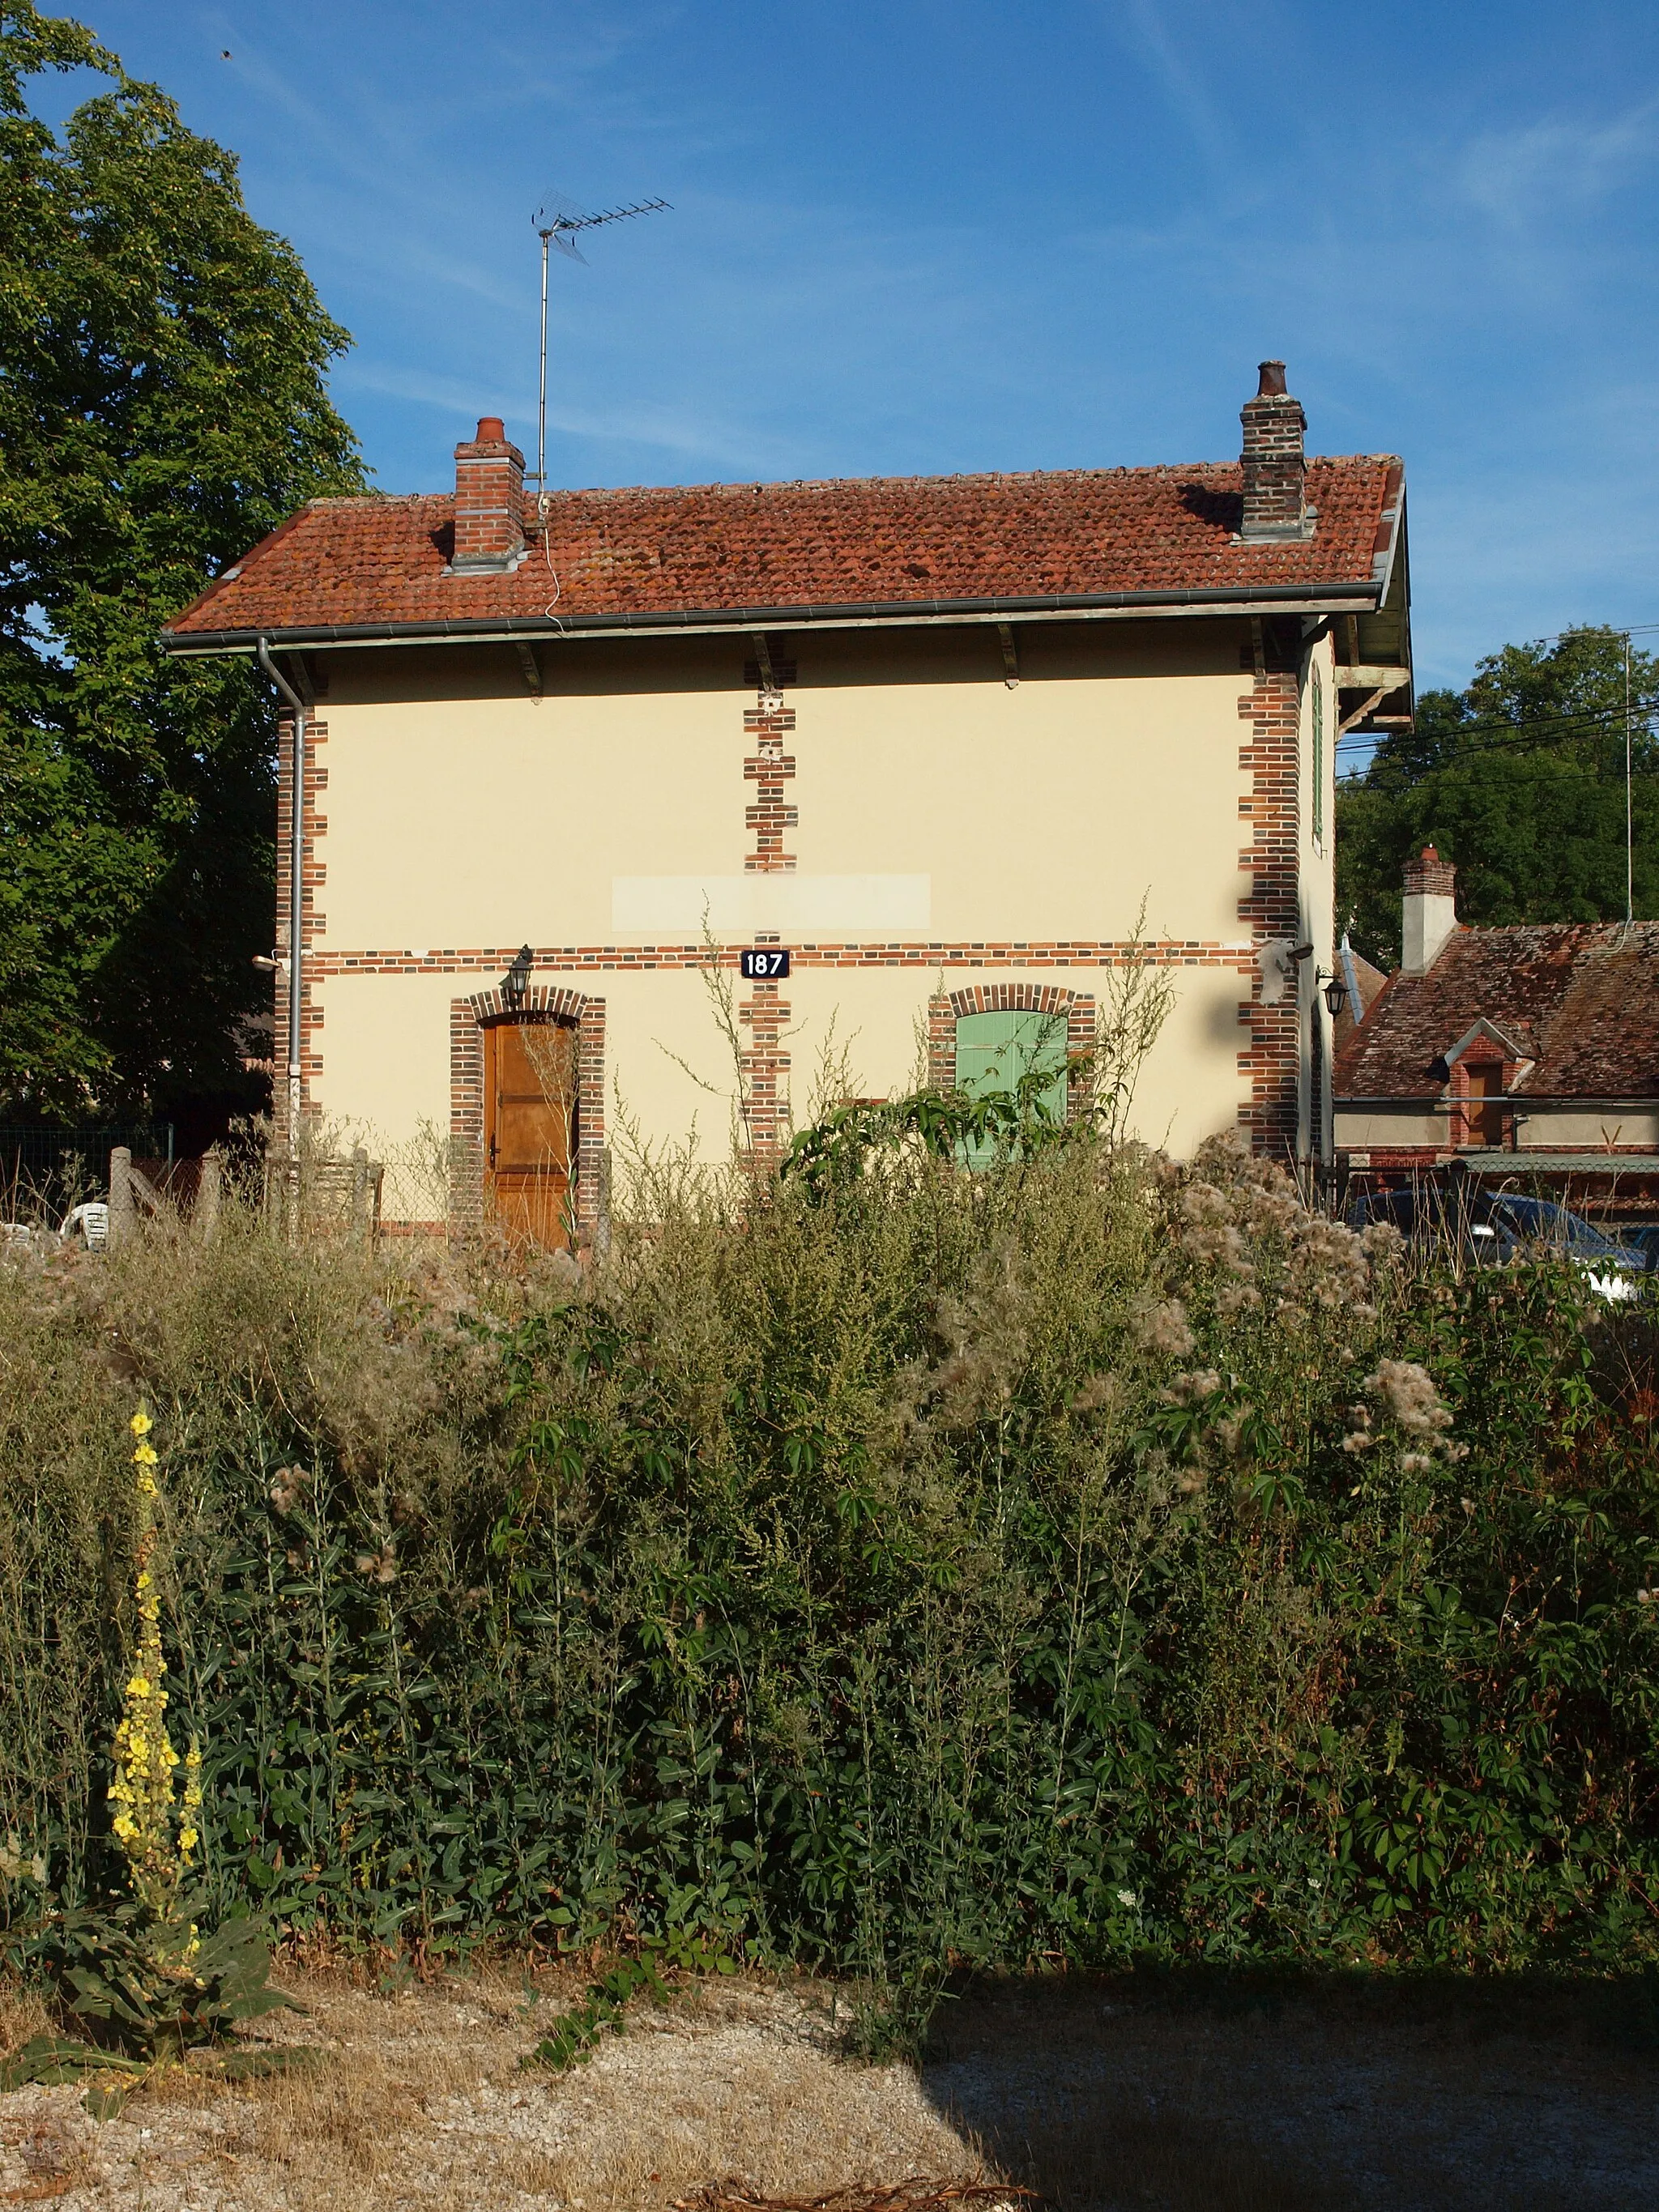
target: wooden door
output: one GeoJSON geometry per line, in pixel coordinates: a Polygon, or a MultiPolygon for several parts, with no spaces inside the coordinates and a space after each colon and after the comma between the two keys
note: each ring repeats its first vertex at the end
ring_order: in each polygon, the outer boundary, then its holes
{"type": "Polygon", "coordinates": [[[1502,1148],[1504,1135],[1504,1069],[1503,1063],[1488,1062],[1468,1065],[1468,1094],[1465,1114],[1469,1142],[1492,1149],[1502,1148]]]}
{"type": "Polygon", "coordinates": [[[484,1027],[487,1197],[495,1218],[509,1235],[550,1247],[569,1246],[569,1188],[575,1106],[575,1030],[567,1024],[505,1021],[484,1027]]]}

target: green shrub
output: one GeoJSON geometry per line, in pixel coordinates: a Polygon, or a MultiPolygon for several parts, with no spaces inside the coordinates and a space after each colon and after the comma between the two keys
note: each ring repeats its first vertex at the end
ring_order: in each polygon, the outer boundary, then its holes
{"type": "Polygon", "coordinates": [[[1285,1178],[1218,1144],[1187,1168],[1085,1137],[969,1176],[922,1148],[878,1147],[855,1170],[714,1188],[665,1176],[585,1284],[562,1264],[284,1243],[233,1212],[212,1248],[153,1237],[119,1254],[0,1267],[0,1831],[15,1936],[97,1890],[110,1865],[106,1796],[136,1539],[122,1444],[133,1391],[149,1394],[164,1470],[156,1557],[176,1720],[202,1744],[201,1875],[213,1917],[246,1907],[353,1940],[441,1949],[498,1938],[552,1946],[687,1944],[837,1966],[914,2010],[956,1966],[1133,1958],[1610,1964],[1650,1955],[1659,1891],[1655,1803],[1656,1485],[1650,1318],[1603,1309],[1566,1268],[1416,1272],[1385,1231],[1359,1239],[1301,1206],[1285,1178]]]}

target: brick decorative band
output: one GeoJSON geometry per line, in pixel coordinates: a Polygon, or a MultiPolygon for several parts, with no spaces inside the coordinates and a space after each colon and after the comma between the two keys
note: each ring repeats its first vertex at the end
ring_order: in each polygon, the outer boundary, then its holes
{"type": "MultiPolygon", "coordinates": [[[[791,948],[795,969],[927,968],[1097,968],[1137,964],[1219,969],[1250,976],[1256,969],[1254,945],[1200,940],[1147,942],[1132,940],[808,942],[791,948]]],[[[313,973],[321,976],[365,973],[417,975],[506,970],[518,953],[518,946],[482,946],[416,953],[375,949],[323,951],[312,955],[313,973]]],[[[616,972],[708,968],[709,953],[696,943],[633,945],[572,945],[532,948],[537,972],[616,972]]],[[[734,945],[721,949],[717,964],[735,970],[741,948],[734,945]]]]}
{"type": "Polygon", "coordinates": [[[493,1024],[516,1021],[566,1024],[577,1030],[574,1110],[574,1212],[579,1244],[591,1246],[602,1241],[606,1229],[606,1158],[605,1144],[605,1000],[570,989],[532,984],[520,1004],[508,1005],[497,987],[451,1000],[450,1231],[458,1238],[476,1232],[483,1224],[485,1202],[483,1030],[493,1024]]]}

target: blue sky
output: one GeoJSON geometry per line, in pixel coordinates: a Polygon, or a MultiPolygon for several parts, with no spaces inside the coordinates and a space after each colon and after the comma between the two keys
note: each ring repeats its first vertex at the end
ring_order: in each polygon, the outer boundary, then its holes
{"type": "Polygon", "coordinates": [[[334,387],[385,489],[441,489],[454,442],[489,410],[533,447],[538,276],[531,210],[547,184],[590,205],[661,193],[674,210],[598,234],[588,269],[556,265],[550,477],[574,484],[1182,462],[1231,455],[1258,358],[1285,356],[1316,452],[1399,451],[1407,462],[1419,678],[1461,683],[1480,652],[1583,620],[1659,623],[1659,10],[1650,5],[1249,0],[836,0],[836,5],[637,0],[260,0],[260,5],[92,0],[78,11],[136,72],[161,81],[195,125],[236,150],[254,215],[295,240],[330,308],[356,337],[334,387]]]}

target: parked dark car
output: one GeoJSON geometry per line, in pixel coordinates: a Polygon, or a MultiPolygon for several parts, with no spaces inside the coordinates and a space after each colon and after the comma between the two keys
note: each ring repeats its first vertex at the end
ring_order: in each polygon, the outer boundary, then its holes
{"type": "Polygon", "coordinates": [[[1374,1222],[1389,1222],[1414,1244],[1445,1243],[1477,1265],[1506,1265],[1537,1244],[1551,1245],[1584,1268],[1601,1296],[1620,1302],[1637,1295],[1634,1279],[1654,1265],[1647,1252],[1632,1243],[1614,1242],[1578,1215],[1551,1201],[1508,1192],[1493,1193],[1461,1182],[1424,1182],[1402,1190],[1367,1194],[1350,1206],[1347,1224],[1357,1231],[1374,1222]]]}
{"type": "Polygon", "coordinates": [[[1620,1224],[1618,1241],[1622,1247],[1642,1256],[1649,1273],[1659,1273],[1659,1224],[1620,1224]]]}

